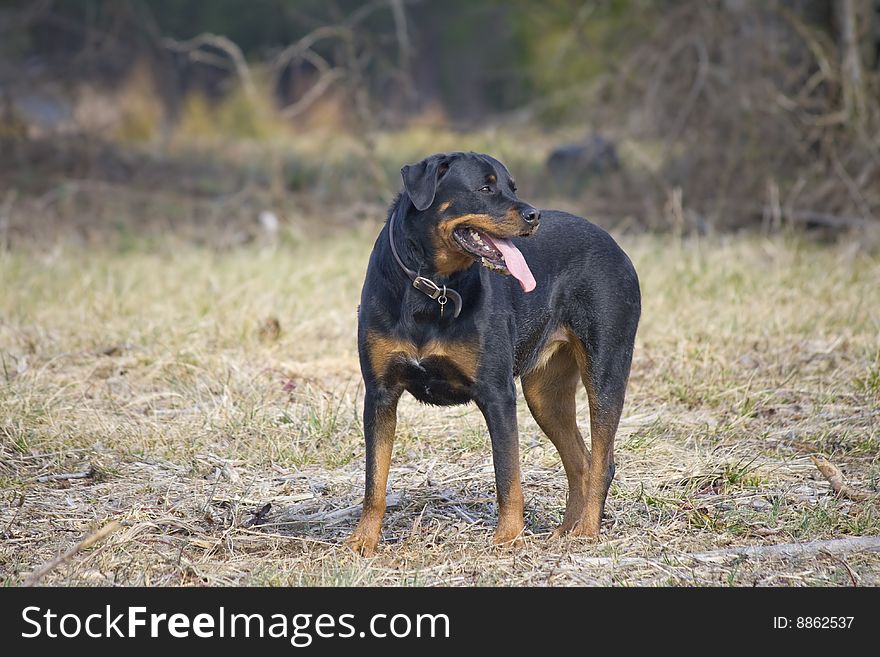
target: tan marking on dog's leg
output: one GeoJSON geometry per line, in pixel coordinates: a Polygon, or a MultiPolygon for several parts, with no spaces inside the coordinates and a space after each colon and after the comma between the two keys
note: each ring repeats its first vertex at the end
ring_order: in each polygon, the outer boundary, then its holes
{"type": "Polygon", "coordinates": [[[569,488],[564,518],[561,525],[554,530],[552,537],[558,537],[572,530],[582,517],[587,504],[590,476],[591,455],[577,426],[576,407],[576,390],[580,376],[576,358],[568,343],[554,340],[544,348],[550,355],[538,357],[543,367],[534,369],[522,377],[522,389],[531,413],[541,428],[558,450],[565,470],[569,488]]]}
{"type": "Polygon", "coordinates": [[[497,393],[493,398],[477,402],[486,421],[492,446],[492,454],[498,504],[498,520],[493,540],[496,545],[507,544],[517,540],[522,534],[524,527],[524,499],[521,481],[521,471],[515,397],[497,393]]]}
{"type": "Polygon", "coordinates": [[[372,426],[365,426],[365,431],[371,431],[373,436],[372,441],[367,440],[367,480],[362,513],[356,528],[346,542],[353,550],[365,556],[371,556],[374,552],[380,537],[382,521],[386,507],[386,489],[396,427],[396,417],[397,399],[391,404],[377,411],[372,426]]]}
{"type": "Polygon", "coordinates": [[[524,497],[521,482],[521,474],[518,466],[515,471],[511,473],[512,479],[506,491],[498,491],[498,520],[493,539],[495,545],[511,545],[520,538],[524,529],[524,497]]]}
{"type": "Polygon", "coordinates": [[[597,539],[600,533],[603,513],[611,481],[614,458],[614,442],[621,414],[622,406],[611,408],[603,408],[594,381],[591,362],[585,346],[573,333],[571,337],[583,383],[587,391],[590,411],[592,456],[590,465],[589,484],[586,502],[582,515],[571,530],[572,535],[597,539]]]}

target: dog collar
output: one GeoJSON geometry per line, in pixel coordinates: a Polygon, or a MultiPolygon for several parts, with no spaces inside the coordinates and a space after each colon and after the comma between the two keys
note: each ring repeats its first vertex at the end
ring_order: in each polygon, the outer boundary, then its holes
{"type": "Polygon", "coordinates": [[[398,255],[393,236],[394,224],[397,214],[397,208],[392,213],[389,223],[388,230],[389,241],[394,259],[411,280],[413,287],[440,304],[441,310],[441,318],[446,304],[450,299],[453,304],[453,318],[457,318],[461,312],[462,300],[459,292],[445,286],[439,286],[431,279],[421,276],[406,266],[398,255]]]}

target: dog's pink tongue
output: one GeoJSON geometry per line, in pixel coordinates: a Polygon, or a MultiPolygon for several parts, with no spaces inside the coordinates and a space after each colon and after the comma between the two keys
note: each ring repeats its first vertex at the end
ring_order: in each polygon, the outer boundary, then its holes
{"type": "Polygon", "coordinates": [[[528,293],[535,289],[536,285],[535,279],[521,251],[508,240],[499,238],[490,237],[491,242],[503,255],[507,269],[519,282],[524,292],[528,293]]]}

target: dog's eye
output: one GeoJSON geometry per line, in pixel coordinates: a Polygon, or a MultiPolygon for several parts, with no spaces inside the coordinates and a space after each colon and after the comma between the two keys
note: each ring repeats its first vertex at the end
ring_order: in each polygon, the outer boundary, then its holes
{"type": "Polygon", "coordinates": [[[485,185],[479,189],[480,192],[487,193],[491,193],[492,189],[489,185],[485,185]]]}

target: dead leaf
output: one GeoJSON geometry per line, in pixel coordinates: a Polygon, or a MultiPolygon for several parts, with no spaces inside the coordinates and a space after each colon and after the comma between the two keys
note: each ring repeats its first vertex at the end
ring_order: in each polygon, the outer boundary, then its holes
{"type": "Polygon", "coordinates": [[[827,480],[836,494],[842,497],[855,501],[862,501],[872,498],[869,493],[853,488],[846,483],[842,471],[835,465],[823,457],[812,455],[811,460],[820,472],[827,480]]]}

